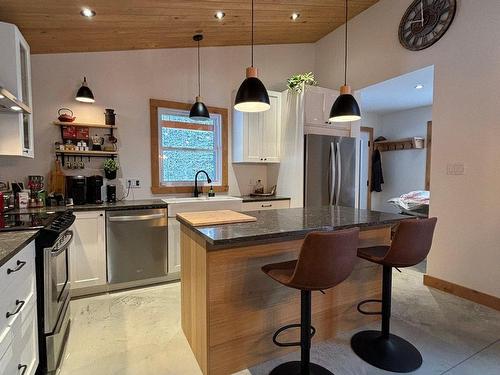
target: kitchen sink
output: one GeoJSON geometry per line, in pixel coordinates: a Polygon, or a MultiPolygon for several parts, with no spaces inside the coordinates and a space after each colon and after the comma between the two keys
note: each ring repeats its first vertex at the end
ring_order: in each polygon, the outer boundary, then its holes
{"type": "Polygon", "coordinates": [[[214,210],[230,210],[241,211],[242,207],[242,198],[235,197],[224,195],[212,197],[205,196],[199,197],[180,197],[161,199],[168,204],[168,217],[175,217],[177,213],[184,212],[209,211],[214,210]]]}

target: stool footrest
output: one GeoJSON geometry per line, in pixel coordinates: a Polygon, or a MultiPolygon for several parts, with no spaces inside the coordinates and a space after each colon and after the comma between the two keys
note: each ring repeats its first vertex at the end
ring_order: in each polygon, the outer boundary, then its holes
{"type": "Polygon", "coordinates": [[[362,301],[357,305],[357,309],[359,313],[366,315],[380,315],[383,313],[380,311],[366,311],[361,308],[364,304],[371,303],[382,303],[382,300],[378,299],[368,299],[362,301]]]}
{"type": "MultiPolygon", "coordinates": [[[[288,342],[284,343],[277,340],[277,337],[284,331],[293,328],[301,328],[301,324],[291,324],[282,327],[275,332],[273,336],[273,340],[274,344],[280,347],[284,347],[299,346],[301,345],[301,342],[288,342]]],[[[312,338],[315,334],[316,333],[316,329],[312,326],[311,327],[311,333],[310,337],[312,338]]]]}

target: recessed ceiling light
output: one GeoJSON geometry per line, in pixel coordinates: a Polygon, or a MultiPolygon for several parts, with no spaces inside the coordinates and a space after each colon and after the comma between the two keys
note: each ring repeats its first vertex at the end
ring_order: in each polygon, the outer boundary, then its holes
{"type": "Polygon", "coordinates": [[[216,18],[219,20],[221,20],[225,17],[225,13],[221,11],[217,11],[214,16],[216,18]]]}
{"type": "Polygon", "coordinates": [[[4,99],[5,97],[4,96],[0,94],[0,99],[4,99]]]}
{"type": "Polygon", "coordinates": [[[300,19],[300,13],[292,13],[291,17],[290,17],[292,21],[296,21],[299,17],[300,19]]]}
{"type": "Polygon", "coordinates": [[[13,105],[15,106],[11,106],[10,108],[15,111],[21,111],[22,109],[21,107],[17,106],[13,105]]]}
{"type": "Polygon", "coordinates": [[[93,10],[88,8],[83,8],[80,13],[82,16],[90,18],[94,17],[96,14],[97,13],[93,10]]]}
{"type": "Polygon", "coordinates": [[[422,84],[417,84],[415,87],[415,89],[419,90],[424,88],[424,85],[422,84]]]}

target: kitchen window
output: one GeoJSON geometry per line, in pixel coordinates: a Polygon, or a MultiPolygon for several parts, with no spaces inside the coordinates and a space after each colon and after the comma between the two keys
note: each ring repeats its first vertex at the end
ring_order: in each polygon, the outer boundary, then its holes
{"type": "MultiPolygon", "coordinates": [[[[197,171],[203,169],[209,174],[215,191],[227,191],[227,109],[209,107],[210,119],[199,121],[189,119],[189,110],[192,104],[162,101],[151,99],[151,133],[152,192],[160,194],[171,193],[192,192],[194,184],[194,178],[197,171]]],[[[206,178],[205,174],[199,174],[198,180],[202,185],[206,178]]]]}

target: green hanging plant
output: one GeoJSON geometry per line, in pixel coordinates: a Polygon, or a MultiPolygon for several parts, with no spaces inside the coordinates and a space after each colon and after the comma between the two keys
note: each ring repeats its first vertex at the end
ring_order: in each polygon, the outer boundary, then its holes
{"type": "Polygon", "coordinates": [[[297,93],[301,93],[305,85],[315,86],[318,84],[312,72],[308,72],[308,73],[292,75],[287,81],[287,88],[291,91],[293,91],[297,93]]]}

